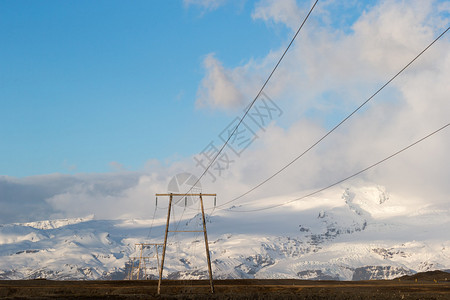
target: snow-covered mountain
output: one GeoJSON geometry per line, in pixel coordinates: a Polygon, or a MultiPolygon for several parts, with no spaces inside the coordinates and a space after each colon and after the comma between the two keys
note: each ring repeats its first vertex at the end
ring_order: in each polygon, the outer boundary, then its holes
{"type": "MultiPolygon", "coordinates": [[[[352,280],[371,279],[388,279],[417,272],[438,269],[450,269],[450,216],[448,207],[438,208],[424,205],[422,201],[389,195],[382,187],[341,188],[332,189],[316,197],[302,200],[275,209],[250,212],[240,211],[260,208],[270,204],[280,203],[290,199],[265,199],[259,202],[236,207],[230,210],[208,209],[207,224],[214,278],[280,278],[352,280]]],[[[124,279],[130,271],[130,258],[141,255],[136,243],[162,243],[167,209],[160,206],[155,213],[155,218],[144,220],[97,220],[93,217],[0,225],[0,279],[24,279],[35,278],[62,279],[124,279]]],[[[163,277],[174,278],[206,278],[207,274],[203,233],[170,233],[163,277]]],[[[171,230],[201,230],[201,216],[195,205],[185,209],[177,206],[172,214],[171,230]]],[[[146,260],[146,274],[150,278],[157,276],[157,257],[146,260]]],[[[151,257],[155,254],[153,247],[143,250],[143,256],[151,257]]]]}

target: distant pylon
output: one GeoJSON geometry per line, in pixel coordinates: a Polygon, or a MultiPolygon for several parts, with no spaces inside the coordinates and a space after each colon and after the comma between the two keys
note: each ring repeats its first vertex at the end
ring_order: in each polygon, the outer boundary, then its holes
{"type": "Polygon", "coordinates": [[[152,243],[136,243],[135,246],[140,246],[140,253],[139,257],[130,257],[131,264],[131,268],[127,279],[134,280],[134,275],[135,263],[138,259],[138,263],[136,279],[140,281],[142,270],[143,272],[142,279],[147,279],[147,263],[151,258],[156,258],[157,262],[157,267],[158,275],[160,272],[160,267],[158,251],[158,246],[162,246],[162,244],[152,243]],[[144,249],[154,247],[154,252],[153,256],[144,256],[144,249]]]}

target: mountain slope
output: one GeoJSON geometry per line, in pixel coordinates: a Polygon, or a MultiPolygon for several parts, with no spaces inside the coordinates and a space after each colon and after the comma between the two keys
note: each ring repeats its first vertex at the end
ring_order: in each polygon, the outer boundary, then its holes
{"type": "MultiPolygon", "coordinates": [[[[432,207],[388,194],[382,187],[361,187],[352,189],[335,188],[319,197],[297,202],[275,209],[249,213],[237,212],[237,210],[252,209],[287,199],[270,199],[228,210],[208,212],[207,222],[214,278],[287,278],[339,280],[388,279],[423,271],[450,268],[450,242],[445,228],[450,228],[449,209],[432,207]]],[[[124,279],[130,268],[129,258],[141,255],[136,243],[162,243],[164,236],[166,209],[160,208],[155,211],[155,220],[97,220],[93,217],[0,225],[0,279],[26,279],[33,278],[64,279],[124,279]]],[[[165,264],[164,277],[173,278],[203,278],[207,277],[203,233],[170,233],[165,264]]],[[[201,230],[201,217],[195,205],[186,209],[178,206],[173,212],[172,230],[201,230]]],[[[148,258],[146,273],[150,278],[157,276],[156,258],[148,258]]],[[[143,250],[143,255],[151,257],[155,254],[153,248],[143,250]]]]}

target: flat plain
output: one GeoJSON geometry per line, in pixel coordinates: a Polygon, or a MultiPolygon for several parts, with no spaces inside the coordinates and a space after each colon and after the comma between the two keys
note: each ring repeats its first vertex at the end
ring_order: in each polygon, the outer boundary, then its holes
{"type": "Polygon", "coordinates": [[[210,291],[209,280],[162,280],[161,295],[157,294],[158,280],[86,281],[59,281],[39,279],[35,280],[6,280],[0,281],[0,299],[7,299],[312,299],[440,299],[450,299],[450,274],[445,272],[433,271],[400,278],[393,280],[353,281],[315,281],[288,279],[256,279],[214,280],[214,294],[210,291]]]}

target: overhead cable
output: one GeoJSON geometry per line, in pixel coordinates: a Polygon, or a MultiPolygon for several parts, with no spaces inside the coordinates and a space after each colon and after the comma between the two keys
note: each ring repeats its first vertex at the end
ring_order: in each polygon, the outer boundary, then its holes
{"type": "Polygon", "coordinates": [[[278,61],[268,77],[264,83],[255,97],[246,110],[244,114],[234,129],[229,135],[229,136],[223,145],[217,153],[206,167],[204,171],[197,180],[185,194],[187,196],[193,188],[204,176],[208,171],[228,144],[230,140],[235,134],[237,130],[242,123],[245,118],[248,114],[250,110],[263,91],[267,84],[285,56],[291,46],[299,33],[303,27],[319,0],[316,0],[306,16],[298,29],[290,42],[278,61]]]}
{"type": "Polygon", "coordinates": [[[379,165],[394,157],[416,145],[450,126],[450,122],[438,129],[409,145],[381,160],[355,173],[340,180],[325,187],[305,195],[298,198],[293,199],[280,204],[273,205],[261,208],[248,210],[236,210],[232,208],[228,209],[220,209],[220,210],[236,212],[253,212],[266,210],[273,209],[279,207],[310,197],[333,187],[344,182],[361,174],[379,165]]]}
{"type": "Polygon", "coordinates": [[[374,93],[346,117],[308,148],[276,172],[246,192],[224,203],[217,206],[219,208],[224,206],[230,203],[242,198],[263,185],[275,177],[297,161],[321,142],[332,133],[339,127],[349,119],[371,100],[388,85],[420,57],[424,53],[437,41],[445,34],[447,33],[450,28],[450,26],[425,48],[406,65],[383,85],[374,93]]]}

